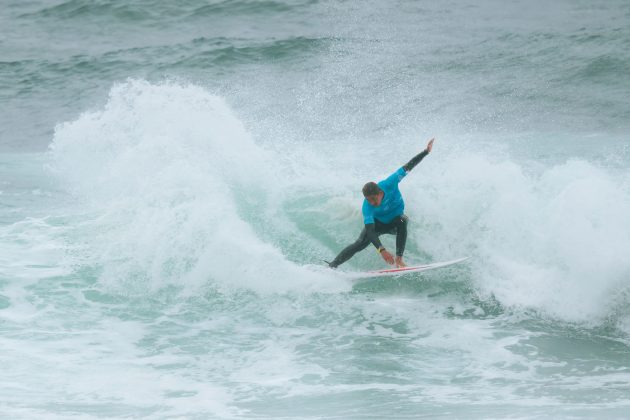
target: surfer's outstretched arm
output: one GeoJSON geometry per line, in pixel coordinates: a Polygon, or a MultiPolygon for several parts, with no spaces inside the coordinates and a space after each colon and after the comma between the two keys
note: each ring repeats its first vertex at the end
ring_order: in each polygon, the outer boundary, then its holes
{"type": "Polygon", "coordinates": [[[412,158],[409,162],[402,166],[407,173],[411,171],[418,163],[431,152],[434,140],[434,138],[432,138],[428,143],[426,149],[424,150],[420,153],[412,158]]]}

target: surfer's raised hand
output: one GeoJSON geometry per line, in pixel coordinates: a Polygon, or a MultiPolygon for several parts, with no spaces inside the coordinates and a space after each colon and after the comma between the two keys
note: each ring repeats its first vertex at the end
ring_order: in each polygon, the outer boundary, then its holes
{"type": "Polygon", "coordinates": [[[434,138],[431,138],[428,143],[426,149],[427,152],[430,153],[432,149],[434,140],[434,138]]]}
{"type": "Polygon", "coordinates": [[[391,253],[389,253],[386,249],[382,249],[382,251],[380,251],[380,253],[382,257],[389,265],[393,265],[394,263],[394,258],[391,253]]]}

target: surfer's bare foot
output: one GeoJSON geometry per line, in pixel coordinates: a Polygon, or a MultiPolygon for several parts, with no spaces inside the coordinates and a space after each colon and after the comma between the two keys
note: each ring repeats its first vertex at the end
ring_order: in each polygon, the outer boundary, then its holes
{"type": "Polygon", "coordinates": [[[401,256],[397,256],[395,260],[395,265],[396,263],[397,268],[402,268],[406,267],[406,265],[403,260],[401,256]]]}

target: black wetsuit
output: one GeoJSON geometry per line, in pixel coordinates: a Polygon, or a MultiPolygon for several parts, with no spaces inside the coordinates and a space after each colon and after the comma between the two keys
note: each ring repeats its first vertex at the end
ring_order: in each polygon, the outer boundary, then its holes
{"type": "MultiPolygon", "coordinates": [[[[380,234],[396,234],[396,256],[402,256],[405,249],[407,234],[408,217],[401,212],[386,223],[383,222],[374,217],[374,223],[366,223],[357,240],[352,244],[343,249],[329,265],[331,268],[335,268],[348,260],[358,252],[364,249],[371,243],[378,249],[382,248],[382,244],[379,238],[380,234]]],[[[413,158],[399,170],[404,170],[404,173],[396,183],[407,173],[413,169],[429,152],[425,150],[413,158]]],[[[380,185],[386,181],[381,181],[380,185]]],[[[395,172],[393,176],[398,175],[395,172]]]]}

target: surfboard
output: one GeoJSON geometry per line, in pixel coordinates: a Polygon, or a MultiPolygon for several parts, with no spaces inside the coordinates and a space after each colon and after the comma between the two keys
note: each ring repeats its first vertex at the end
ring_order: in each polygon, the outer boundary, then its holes
{"type": "Polygon", "coordinates": [[[403,267],[405,268],[394,268],[371,271],[363,272],[345,272],[344,274],[353,279],[370,278],[378,277],[395,276],[426,271],[449,266],[460,263],[469,259],[471,257],[464,257],[448,261],[438,262],[422,265],[403,267]]]}

